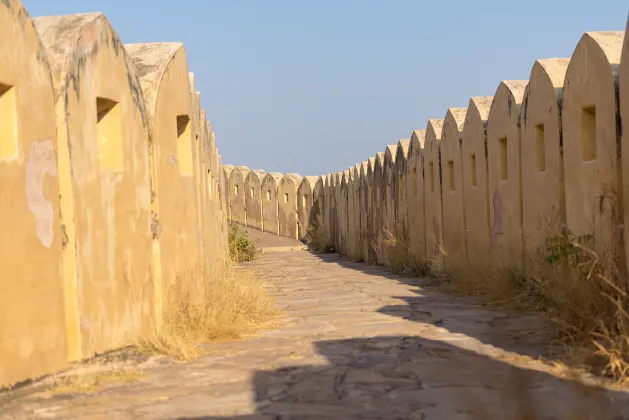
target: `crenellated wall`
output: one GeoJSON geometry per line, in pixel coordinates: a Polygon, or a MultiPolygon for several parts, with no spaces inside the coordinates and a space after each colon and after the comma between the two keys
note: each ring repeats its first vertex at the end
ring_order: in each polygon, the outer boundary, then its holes
{"type": "MultiPolygon", "coordinates": [[[[629,247],[625,247],[629,220],[629,159],[622,149],[629,141],[629,39],[624,32],[589,32],[579,41],[571,58],[540,59],[533,63],[529,80],[505,80],[499,82],[493,96],[475,96],[463,107],[447,109],[443,118],[430,118],[424,128],[411,131],[410,139],[403,139],[344,171],[315,177],[304,177],[300,188],[288,190],[290,212],[296,211],[299,222],[299,238],[322,250],[332,249],[354,260],[392,266],[398,262],[390,243],[398,242],[406,249],[408,264],[425,263],[452,271],[495,264],[526,270],[550,237],[571,234],[592,238],[594,250],[606,259],[615,259],[621,269],[625,268],[629,247]],[[301,190],[312,192],[312,200],[291,204],[304,194],[301,190]]],[[[279,234],[293,237],[293,230],[279,229],[279,234]]],[[[262,224],[275,211],[263,213],[262,224]]],[[[279,212],[286,213],[286,205],[280,203],[279,212]]]]}
{"type": "Polygon", "coordinates": [[[499,264],[526,269],[529,260],[551,236],[571,233],[591,236],[593,249],[605,259],[614,259],[625,270],[628,258],[629,188],[629,145],[629,39],[624,32],[592,32],[584,34],[570,58],[537,59],[527,80],[501,80],[492,96],[473,96],[464,108],[448,108],[441,118],[430,118],[424,127],[410,131],[410,137],[388,145],[381,152],[342,171],[315,177],[251,170],[245,166],[223,165],[182,43],[123,44],[105,16],[99,13],[31,19],[19,0],[0,1],[0,209],[0,257],[0,388],[62,369],[68,363],[128,344],[146,328],[160,327],[167,293],[176,282],[210,278],[225,269],[228,259],[227,224],[229,220],[264,231],[306,241],[321,250],[335,250],[353,260],[392,266],[400,262],[391,245],[393,238],[407,250],[407,264],[430,262],[451,271],[499,264]]]}
{"type": "Polygon", "coordinates": [[[129,344],[143,330],[160,326],[164,300],[170,286],[179,281],[209,278],[225,269],[228,257],[224,180],[214,136],[194,84],[182,44],[166,43],[124,45],[104,15],[97,13],[31,19],[19,0],[0,1],[0,209],[3,237],[0,252],[0,388],[62,369],[68,363],[129,344]]]}

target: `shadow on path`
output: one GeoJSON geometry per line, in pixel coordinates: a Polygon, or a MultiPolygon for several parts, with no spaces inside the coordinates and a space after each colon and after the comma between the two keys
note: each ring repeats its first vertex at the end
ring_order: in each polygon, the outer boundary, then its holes
{"type": "Polygon", "coordinates": [[[321,366],[299,366],[270,371],[258,371],[253,378],[257,411],[255,415],[227,417],[196,417],[196,419],[467,419],[527,419],[614,420],[629,419],[629,394],[606,391],[571,380],[557,378],[547,373],[522,368],[442,342],[409,336],[382,336],[360,339],[321,341],[315,344],[317,351],[326,357],[328,364],[321,366]]]}
{"type": "Polygon", "coordinates": [[[378,312],[425,324],[427,336],[387,336],[315,341],[312,346],[328,361],[323,365],[296,366],[274,370],[257,371],[252,379],[256,409],[256,414],[236,416],[186,417],[200,419],[429,419],[612,420],[629,419],[629,393],[607,390],[575,380],[557,377],[536,368],[541,366],[529,361],[525,368],[517,355],[539,356],[546,351],[540,320],[535,316],[513,315],[480,307],[473,299],[445,296],[426,286],[425,280],[386,273],[381,267],[372,267],[342,259],[336,254],[314,254],[323,262],[342,266],[414,286],[417,297],[401,296],[406,305],[390,305],[380,308],[378,312]],[[502,350],[516,353],[512,358],[502,350]],[[440,332],[441,327],[449,331],[444,334],[440,332]]]}

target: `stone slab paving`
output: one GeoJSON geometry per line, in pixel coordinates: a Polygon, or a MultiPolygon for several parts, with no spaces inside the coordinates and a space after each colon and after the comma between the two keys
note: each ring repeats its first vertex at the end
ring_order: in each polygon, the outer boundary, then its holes
{"type": "Polygon", "coordinates": [[[76,369],[135,369],[144,375],[135,383],[110,383],[99,392],[84,394],[60,394],[47,391],[42,383],[0,397],[1,419],[65,418],[70,419],[404,419],[629,419],[629,395],[621,390],[599,386],[590,378],[579,381],[563,377],[539,358],[550,351],[541,321],[534,317],[486,309],[468,299],[445,296],[432,289],[425,280],[391,275],[380,269],[342,260],[335,254],[316,255],[306,251],[268,253],[245,265],[263,275],[287,316],[281,326],[248,339],[207,345],[208,356],[191,362],[177,362],[167,358],[145,357],[127,350],[105,355],[76,369]]]}
{"type": "Polygon", "coordinates": [[[263,232],[256,229],[238,224],[239,228],[248,234],[248,235],[258,246],[263,253],[274,252],[280,252],[296,250],[304,250],[308,249],[307,245],[295,239],[271,234],[267,232],[263,232]]]}

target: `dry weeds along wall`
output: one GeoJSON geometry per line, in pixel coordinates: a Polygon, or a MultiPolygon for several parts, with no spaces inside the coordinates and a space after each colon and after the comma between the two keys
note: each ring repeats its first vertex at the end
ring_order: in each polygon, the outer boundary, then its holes
{"type": "Polygon", "coordinates": [[[539,59],[533,64],[529,80],[505,80],[498,83],[495,95],[472,97],[466,108],[449,108],[442,118],[428,119],[425,128],[410,130],[410,136],[345,171],[316,177],[257,173],[250,179],[251,188],[241,188],[242,178],[231,166],[222,173],[228,183],[231,220],[270,232],[309,241],[321,250],[333,249],[353,259],[400,268],[424,269],[431,267],[450,272],[493,265],[519,270],[539,258],[539,252],[553,252],[550,239],[557,238],[569,242],[575,238],[601,259],[623,269],[629,256],[627,241],[629,215],[629,188],[629,154],[620,151],[629,148],[629,130],[621,124],[629,125],[629,39],[624,32],[593,32],[584,34],[570,58],[539,59]]]}
{"type": "Polygon", "coordinates": [[[188,68],[184,46],[177,43],[124,45],[104,15],[94,14],[31,18],[19,0],[0,1],[0,207],[3,236],[0,248],[0,388],[61,369],[67,364],[131,342],[146,329],[160,327],[164,299],[174,282],[200,280],[224,269],[228,257],[224,176],[214,136],[188,68]]]}

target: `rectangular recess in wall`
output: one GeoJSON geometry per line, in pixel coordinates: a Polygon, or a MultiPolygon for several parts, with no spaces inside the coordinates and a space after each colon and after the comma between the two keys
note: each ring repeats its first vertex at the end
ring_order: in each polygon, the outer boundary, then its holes
{"type": "Polygon", "coordinates": [[[454,173],[454,163],[451,159],[449,162],[448,160],[448,182],[450,192],[455,190],[454,173]]]}
{"type": "Polygon", "coordinates": [[[417,186],[417,168],[415,167],[413,168],[412,169],[412,186],[413,196],[417,196],[418,191],[417,186]]]}
{"type": "Polygon", "coordinates": [[[506,180],[508,176],[508,152],[507,154],[508,146],[508,139],[506,136],[499,139],[498,141],[499,163],[498,161],[499,180],[506,180]]]}
{"type": "Polygon", "coordinates": [[[535,126],[535,148],[536,170],[538,172],[542,172],[546,170],[546,166],[545,151],[545,132],[543,124],[539,124],[535,126]]]}
{"type": "Polygon", "coordinates": [[[471,181],[471,185],[473,186],[477,186],[477,177],[476,158],[475,153],[470,154],[470,170],[471,174],[470,175],[471,181]]]}
{"type": "Polygon", "coordinates": [[[288,203],[289,199],[289,195],[288,193],[284,193],[284,203],[288,203]]]}
{"type": "Polygon", "coordinates": [[[430,161],[429,164],[429,175],[430,187],[431,193],[434,193],[435,189],[435,182],[434,165],[433,161],[430,161]]]}
{"type": "Polygon", "coordinates": [[[109,99],[97,97],[96,102],[97,132],[99,159],[100,167],[107,170],[119,171],[124,169],[122,141],[121,113],[119,103],[109,99]]]}
{"type": "Polygon", "coordinates": [[[255,189],[254,187],[250,187],[250,194],[251,198],[255,198],[255,189]]]}
{"type": "Polygon", "coordinates": [[[271,190],[267,190],[266,194],[267,200],[267,201],[271,201],[271,190]]]}
{"type": "Polygon", "coordinates": [[[0,84],[0,159],[14,159],[18,157],[18,135],[17,131],[18,121],[16,95],[16,89],[12,86],[0,84]]]}
{"type": "Polygon", "coordinates": [[[177,141],[177,159],[179,163],[179,170],[182,175],[193,175],[192,152],[192,148],[191,127],[189,115],[180,115],[176,117],[177,141]]]}
{"type": "Polygon", "coordinates": [[[308,197],[308,195],[304,194],[302,197],[302,205],[303,207],[307,207],[308,197]]]}
{"type": "Polygon", "coordinates": [[[581,116],[581,125],[582,147],[582,153],[583,161],[589,161],[596,160],[597,156],[596,120],[596,109],[594,105],[582,108],[581,116]]]}
{"type": "Polygon", "coordinates": [[[234,185],[234,191],[235,195],[238,195],[239,193],[239,185],[234,185]]]}

